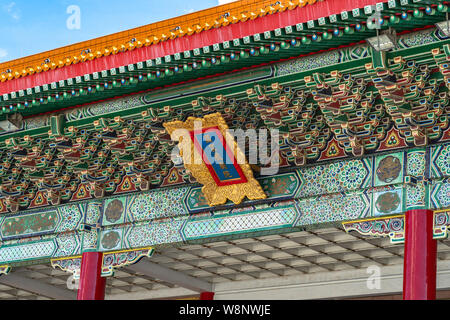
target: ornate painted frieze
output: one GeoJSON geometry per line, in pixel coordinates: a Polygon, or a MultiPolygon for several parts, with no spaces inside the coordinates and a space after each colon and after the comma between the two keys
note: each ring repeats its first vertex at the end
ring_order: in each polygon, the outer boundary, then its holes
{"type": "Polygon", "coordinates": [[[121,251],[104,253],[103,256],[103,260],[101,272],[101,276],[104,277],[113,276],[115,269],[129,265],[135,264],[145,257],[151,257],[154,252],[154,248],[144,248],[137,250],[125,250],[121,251]]]}
{"type": "Polygon", "coordinates": [[[299,200],[296,201],[296,206],[299,213],[299,218],[294,225],[299,226],[303,226],[314,225],[322,223],[328,223],[343,220],[352,220],[360,218],[369,217],[371,213],[371,203],[370,194],[363,192],[356,192],[354,193],[339,193],[331,195],[326,195],[299,200]]]}
{"type": "Polygon", "coordinates": [[[437,209],[450,207],[450,179],[446,177],[446,179],[439,181],[434,182],[430,187],[431,188],[430,195],[430,204],[433,209],[437,209]]]}
{"type": "Polygon", "coordinates": [[[191,187],[175,187],[156,190],[138,194],[112,198],[104,200],[103,211],[102,225],[106,226],[157,219],[173,217],[188,214],[189,212],[185,206],[183,200],[186,195],[191,189],[191,187]]]}
{"type": "MultiPolygon", "coordinates": [[[[198,186],[179,186],[148,191],[130,195],[121,195],[104,199],[93,199],[77,204],[62,205],[49,208],[41,208],[18,214],[0,216],[0,230],[2,238],[0,249],[0,265],[12,265],[48,259],[59,259],[76,256],[86,251],[97,251],[108,252],[169,245],[191,241],[207,241],[212,238],[241,237],[252,234],[267,234],[342,222],[366,219],[379,219],[400,214],[410,209],[431,206],[436,209],[449,207],[448,178],[439,176],[434,179],[430,163],[433,159],[435,167],[442,168],[435,162],[445,148],[438,147],[413,149],[404,152],[376,155],[350,160],[343,159],[336,163],[321,164],[267,177],[259,177],[258,181],[268,197],[265,201],[246,201],[238,208],[231,203],[217,208],[210,208],[206,200],[201,197],[198,186]]],[[[444,231],[443,226],[436,225],[436,230],[444,231]]]]}
{"type": "Polygon", "coordinates": [[[430,169],[430,178],[441,178],[450,177],[450,144],[443,144],[445,145],[435,146],[431,147],[430,152],[431,152],[430,169]]]}
{"type": "Polygon", "coordinates": [[[394,216],[386,218],[380,218],[368,219],[344,223],[342,224],[346,232],[355,231],[364,236],[381,237],[389,237],[392,244],[393,243],[403,243],[405,235],[404,220],[404,216],[403,215],[399,216],[394,216]]]}
{"type": "MultiPolygon", "coordinates": [[[[448,114],[447,82],[448,72],[447,48],[436,31],[432,29],[401,36],[400,47],[404,49],[416,44],[417,51],[405,50],[395,51],[389,55],[377,54],[364,45],[294,59],[253,71],[217,77],[214,81],[203,80],[195,85],[184,85],[68,110],[65,117],[27,119],[28,129],[0,139],[3,160],[0,166],[0,212],[13,212],[140,192],[155,188],[194,183],[195,179],[178,164],[174,164],[170,156],[174,144],[163,128],[163,123],[220,112],[230,128],[256,129],[260,128],[277,129],[280,133],[281,160],[288,168],[314,165],[318,162],[355,158],[375,153],[444,143],[450,140],[448,114]],[[422,63],[431,50],[433,61],[422,63]],[[434,73],[435,64],[440,68],[434,73]]],[[[400,160],[388,157],[375,164],[387,169],[392,166],[393,172],[384,171],[375,176],[375,185],[380,186],[390,180],[389,174],[394,174],[400,160]]],[[[445,149],[431,168],[435,175],[445,175],[445,149]]],[[[404,171],[388,184],[398,182],[409,175],[404,171]]]]}
{"type": "MultiPolygon", "coordinates": [[[[383,237],[389,237],[391,242],[400,244],[405,242],[405,223],[404,215],[399,215],[397,216],[391,216],[384,218],[375,218],[346,222],[342,223],[343,228],[347,232],[355,231],[364,236],[383,237]]],[[[433,239],[446,239],[448,236],[448,230],[450,226],[450,212],[449,208],[444,210],[438,210],[434,212],[433,239]]]]}
{"type": "Polygon", "coordinates": [[[261,232],[268,229],[287,228],[292,227],[297,215],[294,205],[263,209],[261,210],[255,210],[236,212],[232,214],[220,215],[212,217],[197,218],[193,217],[188,219],[183,226],[181,232],[185,241],[195,240],[205,238],[224,236],[248,232],[261,232]]]}
{"type": "MultiPolygon", "coordinates": [[[[257,179],[266,194],[268,199],[272,201],[276,200],[291,199],[294,197],[300,186],[300,182],[298,174],[295,171],[290,173],[280,174],[275,176],[261,177],[257,179]]],[[[201,190],[201,187],[192,187],[190,190],[184,200],[188,211],[192,213],[201,210],[211,209],[208,204],[201,190]]],[[[246,203],[250,203],[253,201],[246,201],[246,203]]],[[[231,202],[226,203],[231,206],[231,202]]]]}
{"type": "Polygon", "coordinates": [[[81,256],[70,257],[58,259],[51,259],[51,265],[54,269],[58,268],[66,272],[74,274],[73,275],[75,280],[80,278],[81,264],[81,260],[82,256],[80,255],[81,256]]]}
{"type": "Polygon", "coordinates": [[[40,241],[35,243],[18,244],[11,246],[4,246],[0,247],[0,260],[3,263],[10,263],[29,260],[46,258],[50,259],[53,255],[57,249],[55,241],[49,240],[44,241],[40,241]]]}
{"type": "Polygon", "coordinates": [[[16,239],[30,237],[42,235],[68,232],[76,230],[80,227],[83,221],[85,213],[85,206],[81,205],[68,205],[54,208],[47,208],[39,210],[35,210],[18,214],[5,216],[0,218],[0,240],[4,241],[12,239],[16,239]]]}
{"type": "Polygon", "coordinates": [[[325,165],[321,165],[300,169],[297,172],[300,179],[300,186],[295,198],[305,198],[325,194],[329,194],[364,189],[371,187],[373,176],[372,172],[373,162],[373,158],[364,158],[366,159],[344,160],[325,165]]]}
{"type": "MultiPolygon", "coordinates": [[[[154,250],[153,248],[140,248],[142,249],[130,250],[124,250],[112,252],[104,252],[103,257],[101,271],[101,276],[106,277],[113,276],[116,269],[139,262],[144,257],[152,257],[154,250]]],[[[66,272],[73,274],[75,280],[80,278],[82,256],[73,256],[75,257],[70,257],[58,259],[51,259],[51,266],[54,268],[58,268],[66,272]]]]}
{"type": "Polygon", "coordinates": [[[188,217],[184,216],[177,218],[173,218],[157,221],[144,222],[120,226],[103,230],[99,234],[99,239],[98,250],[103,252],[123,250],[159,245],[181,243],[183,240],[180,233],[183,224],[188,217]]]}
{"type": "Polygon", "coordinates": [[[429,203],[430,201],[430,181],[427,176],[427,150],[423,148],[421,149],[413,149],[406,152],[407,161],[404,191],[405,195],[405,203],[406,205],[405,210],[418,209],[426,209],[430,207],[429,203]]]}

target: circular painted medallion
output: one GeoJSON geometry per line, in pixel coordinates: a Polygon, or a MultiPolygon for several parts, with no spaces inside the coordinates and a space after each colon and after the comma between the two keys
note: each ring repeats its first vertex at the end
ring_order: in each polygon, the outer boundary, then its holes
{"type": "Polygon", "coordinates": [[[120,234],[116,231],[113,231],[106,233],[103,237],[101,241],[103,248],[108,249],[112,249],[116,247],[119,243],[120,239],[120,234]]]}
{"type": "Polygon", "coordinates": [[[116,200],[111,201],[108,205],[105,211],[105,215],[108,222],[113,223],[117,222],[121,217],[124,210],[124,209],[123,205],[121,201],[116,199],[116,200]]]}
{"type": "Polygon", "coordinates": [[[380,181],[387,183],[389,183],[393,181],[399,177],[402,167],[399,159],[395,157],[391,156],[389,156],[380,161],[376,173],[380,181]]]}
{"type": "Polygon", "coordinates": [[[399,196],[398,193],[394,192],[388,192],[379,196],[375,204],[376,207],[379,212],[384,213],[389,213],[393,212],[397,209],[400,204],[401,201],[399,196]]]}

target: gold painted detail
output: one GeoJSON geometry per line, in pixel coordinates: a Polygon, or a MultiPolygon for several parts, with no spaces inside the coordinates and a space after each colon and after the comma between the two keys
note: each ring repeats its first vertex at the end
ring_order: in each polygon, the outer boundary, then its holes
{"type": "Polygon", "coordinates": [[[7,265],[1,265],[0,268],[0,275],[5,274],[5,275],[9,273],[11,269],[11,267],[7,265]]]}
{"type": "Polygon", "coordinates": [[[244,154],[239,148],[234,138],[228,130],[228,126],[220,113],[216,113],[200,118],[190,117],[184,122],[179,121],[164,123],[164,126],[171,136],[172,140],[179,142],[180,154],[183,158],[185,168],[189,171],[198,182],[203,185],[202,191],[211,207],[225,204],[229,199],[236,204],[240,204],[246,197],[251,200],[266,199],[266,195],[258,182],[254,177],[250,166],[247,162],[244,154]],[[202,129],[217,127],[224,138],[227,145],[232,151],[234,157],[238,160],[238,164],[246,178],[247,182],[221,186],[217,184],[190,137],[190,133],[198,128],[201,124],[202,129]]]}
{"type": "Polygon", "coordinates": [[[405,224],[403,215],[396,216],[386,217],[382,217],[360,220],[356,221],[346,222],[342,224],[344,229],[347,233],[351,231],[355,231],[364,236],[379,237],[389,237],[392,244],[393,243],[403,243],[405,238],[405,224]]]}
{"type": "Polygon", "coordinates": [[[54,269],[59,268],[64,271],[70,273],[72,273],[74,279],[79,279],[80,277],[81,265],[82,256],[80,254],[80,256],[52,259],[51,261],[51,265],[54,269]]]}

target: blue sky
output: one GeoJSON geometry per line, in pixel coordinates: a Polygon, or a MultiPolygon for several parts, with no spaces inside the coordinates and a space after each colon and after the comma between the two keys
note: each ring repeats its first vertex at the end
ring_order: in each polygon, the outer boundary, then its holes
{"type": "Polygon", "coordinates": [[[223,3],[232,2],[232,0],[97,0],[47,0],[43,1],[29,0],[0,0],[0,63],[64,46],[151,23],[215,6],[223,3]],[[72,18],[75,11],[66,12],[70,6],[77,6],[80,10],[80,29],[69,29],[66,21],[77,22],[72,18]]]}

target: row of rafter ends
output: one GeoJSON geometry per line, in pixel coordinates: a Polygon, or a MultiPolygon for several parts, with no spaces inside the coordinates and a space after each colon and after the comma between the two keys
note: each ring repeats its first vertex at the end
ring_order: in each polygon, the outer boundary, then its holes
{"type": "MultiPolygon", "coordinates": [[[[13,92],[0,95],[0,115],[18,112],[45,104],[58,102],[74,97],[83,96],[109,89],[128,86],[131,91],[134,85],[150,80],[154,81],[156,86],[158,80],[165,79],[188,72],[201,69],[215,69],[222,68],[226,64],[233,62],[237,64],[260,63],[273,60],[273,53],[282,58],[303,52],[298,52],[319,43],[323,40],[332,40],[343,35],[353,35],[358,33],[365,34],[368,30],[364,25],[346,26],[343,30],[337,29],[332,33],[324,32],[320,35],[316,34],[311,35],[302,32],[304,24],[300,24],[294,27],[288,27],[225,42],[163,57],[149,60],[81,76],[13,92]],[[294,37],[302,36],[299,41],[294,37]]],[[[335,45],[339,43],[329,41],[335,45]]]]}
{"type": "MultiPolygon", "coordinates": [[[[222,21],[215,20],[214,23],[206,23],[202,28],[199,24],[197,30],[192,30],[185,32],[180,28],[173,32],[162,33],[159,37],[154,36],[150,37],[142,36],[142,38],[127,35],[127,40],[120,39],[121,43],[113,44],[105,48],[103,41],[101,47],[87,48],[73,52],[66,52],[60,56],[52,56],[48,52],[49,57],[44,58],[43,54],[39,55],[41,60],[29,61],[24,64],[13,66],[9,62],[0,66],[4,70],[0,70],[0,81],[2,82],[23,77],[37,73],[43,72],[86,61],[127,51],[131,51],[144,46],[149,46],[164,41],[230,24],[250,20],[270,14],[281,12],[287,9],[292,10],[300,6],[301,7],[307,4],[314,4],[317,0],[288,0],[286,1],[278,1],[272,5],[264,6],[254,12],[240,14],[240,18],[230,15],[222,15],[222,21]]],[[[388,0],[390,1],[377,3],[376,6],[366,6],[363,8],[356,8],[349,12],[345,11],[338,14],[334,14],[328,17],[324,17],[284,28],[287,30],[295,28],[298,31],[309,30],[326,27],[330,24],[353,23],[357,20],[364,21],[376,11],[381,11],[392,12],[397,9],[404,10],[421,10],[428,14],[428,12],[433,15],[437,12],[446,12],[449,10],[444,1],[402,0],[388,0]],[[424,9],[422,5],[428,5],[424,9]]]]}

